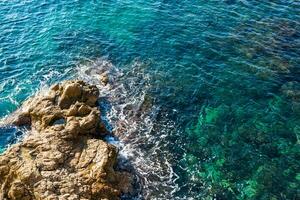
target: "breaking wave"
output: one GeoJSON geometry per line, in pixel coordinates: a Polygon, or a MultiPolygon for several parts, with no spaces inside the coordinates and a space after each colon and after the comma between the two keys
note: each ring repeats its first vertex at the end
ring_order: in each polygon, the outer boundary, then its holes
{"type": "Polygon", "coordinates": [[[100,106],[102,113],[103,120],[107,122],[107,125],[116,137],[116,139],[112,138],[106,138],[112,143],[118,146],[120,150],[120,161],[124,167],[132,167],[138,178],[139,185],[137,199],[172,199],[173,195],[178,189],[176,182],[178,176],[173,170],[171,162],[172,158],[167,148],[169,141],[167,139],[171,133],[174,134],[175,123],[166,116],[168,114],[162,112],[160,107],[154,103],[154,99],[150,96],[148,92],[151,86],[149,82],[150,78],[143,71],[145,63],[134,61],[130,66],[130,70],[119,70],[110,62],[104,59],[98,59],[98,60],[79,65],[77,69],[78,78],[99,86],[100,92],[100,106]],[[102,73],[108,74],[110,80],[108,85],[104,86],[99,85],[99,78],[102,73]]]}

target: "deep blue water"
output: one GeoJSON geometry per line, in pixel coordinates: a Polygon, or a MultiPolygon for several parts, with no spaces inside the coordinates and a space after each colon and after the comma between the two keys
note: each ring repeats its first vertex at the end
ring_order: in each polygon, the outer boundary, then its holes
{"type": "MultiPolygon", "coordinates": [[[[206,0],[158,1],[128,0],[78,1],[36,0],[1,0],[0,5],[0,117],[4,117],[18,108],[25,99],[43,87],[60,80],[83,77],[81,67],[89,67],[86,63],[104,59],[124,73],[116,84],[129,85],[123,97],[133,101],[140,98],[151,99],[152,110],[150,115],[137,123],[146,123],[145,127],[138,124],[135,130],[127,129],[127,134],[132,134],[124,143],[128,158],[143,178],[140,196],[147,199],[300,199],[300,150],[299,146],[300,124],[300,2],[296,0],[206,0]],[[131,156],[128,152],[136,151],[140,152],[131,156]]],[[[1,127],[0,132],[0,149],[11,143],[18,132],[10,127],[1,127]]]]}

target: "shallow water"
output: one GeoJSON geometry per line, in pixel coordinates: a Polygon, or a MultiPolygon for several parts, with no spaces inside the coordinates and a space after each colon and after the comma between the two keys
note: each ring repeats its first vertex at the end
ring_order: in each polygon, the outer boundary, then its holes
{"type": "MultiPolygon", "coordinates": [[[[149,199],[299,199],[300,177],[300,150],[299,146],[300,118],[300,2],[293,0],[251,1],[245,0],[153,1],[131,0],[113,1],[109,0],[99,1],[69,1],[5,0],[0,2],[0,114],[2,118],[17,109],[26,98],[41,89],[57,81],[74,78],[80,78],[93,83],[97,83],[95,74],[86,74],[89,69],[108,67],[114,70],[114,86],[110,88],[101,88],[103,96],[108,96],[108,101],[101,106],[106,112],[105,118],[113,131],[119,134],[121,155],[128,160],[139,175],[141,186],[138,197],[149,199]]],[[[0,129],[0,149],[13,142],[16,131],[6,127],[0,129]]]]}

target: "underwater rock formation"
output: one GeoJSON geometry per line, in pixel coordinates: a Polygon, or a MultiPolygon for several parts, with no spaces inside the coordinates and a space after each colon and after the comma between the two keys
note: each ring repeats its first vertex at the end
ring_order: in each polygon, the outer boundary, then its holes
{"type": "Polygon", "coordinates": [[[132,179],[129,173],[125,172],[119,172],[114,169],[118,153],[116,147],[103,141],[100,137],[106,134],[105,128],[100,119],[100,112],[96,106],[99,92],[96,86],[89,85],[81,81],[67,81],[51,87],[50,91],[36,96],[26,101],[20,109],[15,114],[12,123],[16,125],[27,125],[31,127],[29,134],[19,143],[14,145],[8,149],[0,157],[0,199],[25,200],[48,200],[107,199],[113,200],[119,199],[121,194],[130,192],[132,179]]]}

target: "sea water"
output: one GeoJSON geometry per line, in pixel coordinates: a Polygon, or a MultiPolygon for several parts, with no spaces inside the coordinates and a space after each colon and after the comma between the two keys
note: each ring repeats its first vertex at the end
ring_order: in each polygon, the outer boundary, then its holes
{"type": "MultiPolygon", "coordinates": [[[[106,116],[102,116],[110,125],[112,131],[119,132],[120,147],[122,156],[129,161],[140,178],[138,199],[299,199],[300,177],[300,149],[299,145],[300,119],[300,2],[296,0],[274,0],[270,1],[252,0],[183,0],[179,1],[109,0],[98,1],[94,0],[59,1],[55,0],[1,0],[0,5],[0,115],[2,119],[17,109],[26,98],[55,82],[68,79],[79,78],[95,84],[98,82],[90,74],[86,74],[89,68],[101,67],[109,65],[116,71],[115,75],[114,90],[100,89],[101,94],[109,95],[111,100],[102,104],[106,116]],[[140,114],[142,109],[147,114],[140,114]]],[[[0,127],[0,151],[2,151],[18,137],[18,131],[12,127],[0,127]]]]}

